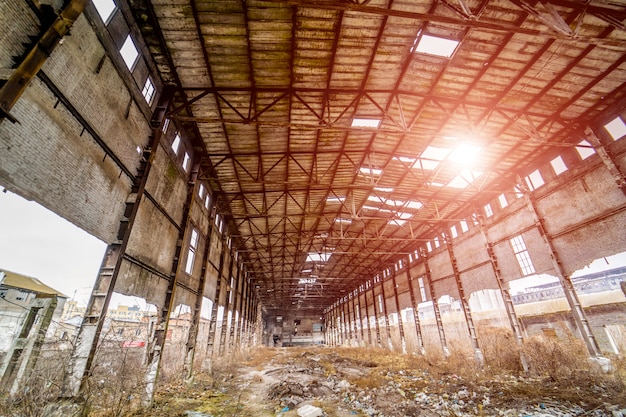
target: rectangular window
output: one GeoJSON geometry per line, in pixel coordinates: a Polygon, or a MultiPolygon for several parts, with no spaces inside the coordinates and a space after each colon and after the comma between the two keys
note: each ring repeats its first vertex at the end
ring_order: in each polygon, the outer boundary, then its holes
{"type": "Polygon", "coordinates": [[[132,71],[139,54],[137,49],[129,33],[123,44],[119,51],[128,69],[132,71]]]}
{"type": "Polygon", "coordinates": [[[468,225],[466,220],[461,220],[460,223],[461,228],[462,232],[467,232],[469,229],[468,225]]]}
{"type": "Polygon", "coordinates": [[[176,133],[176,134],[173,141],[171,145],[171,148],[177,156],[180,147],[181,139],[179,133],[176,133]]]}
{"type": "Polygon", "coordinates": [[[557,176],[569,169],[567,167],[561,156],[557,156],[557,157],[553,159],[550,163],[554,171],[557,176]]]}
{"type": "Polygon", "coordinates": [[[535,273],[535,269],[529,254],[525,245],[525,243],[521,235],[519,235],[509,240],[523,275],[526,276],[535,273]]]}
{"type": "Polygon", "coordinates": [[[150,77],[148,77],[143,88],[142,93],[146,101],[149,105],[151,105],[154,97],[155,89],[150,77]]]}
{"type": "Polygon", "coordinates": [[[591,156],[595,154],[595,151],[590,143],[585,140],[584,140],[580,142],[579,141],[578,146],[574,147],[583,161],[584,160],[591,156]]]}
{"type": "Polygon", "coordinates": [[[165,133],[167,132],[170,122],[170,119],[168,118],[166,118],[163,124],[162,128],[162,132],[165,133]]]}
{"type": "Polygon", "coordinates": [[[450,229],[451,234],[452,238],[454,238],[458,237],[458,233],[457,230],[456,225],[452,225],[450,229]]]}
{"type": "Polygon", "coordinates": [[[426,244],[427,248],[427,252],[431,252],[432,250],[432,245],[430,241],[427,241],[426,244]]]}
{"type": "Polygon", "coordinates": [[[193,270],[194,261],[195,257],[195,253],[197,249],[198,239],[198,232],[194,229],[192,229],[189,246],[187,259],[185,269],[185,273],[191,274],[193,270]]]}
{"type": "Polygon", "coordinates": [[[504,194],[500,194],[498,198],[499,203],[501,208],[504,208],[508,206],[508,202],[505,195],[504,194]]]}
{"type": "Polygon", "coordinates": [[[18,301],[23,301],[27,300],[29,293],[25,291],[17,290],[16,291],[15,300],[18,301]]]}
{"type": "Polygon", "coordinates": [[[435,249],[436,247],[437,249],[440,245],[439,237],[435,237],[434,240],[435,249]]]}
{"type": "Polygon", "coordinates": [[[419,279],[418,277],[418,282],[420,293],[420,294],[422,301],[426,301],[427,299],[424,282],[424,280],[421,276],[419,279]]]}
{"type": "Polygon", "coordinates": [[[617,140],[621,138],[626,135],[626,125],[621,117],[618,116],[614,119],[605,125],[603,126],[607,131],[613,140],[617,140]]]}
{"type": "Polygon", "coordinates": [[[204,199],[205,194],[206,190],[203,184],[200,184],[198,190],[198,195],[201,200],[204,199]]]}
{"type": "Polygon", "coordinates": [[[540,170],[535,170],[525,178],[528,187],[531,191],[536,189],[544,185],[544,181],[539,171],[540,170]]]}
{"type": "Polygon", "coordinates": [[[382,294],[379,294],[378,296],[379,312],[382,313],[383,313],[383,299],[382,294]]]}
{"type": "Polygon", "coordinates": [[[209,209],[210,207],[210,195],[211,194],[207,193],[204,199],[204,205],[206,209],[209,209]]]}
{"type": "Polygon", "coordinates": [[[490,204],[486,204],[484,207],[485,212],[486,216],[487,217],[491,217],[493,215],[493,211],[490,204]]]}
{"type": "Polygon", "coordinates": [[[189,170],[190,162],[190,157],[188,153],[186,152],[185,151],[182,165],[183,169],[187,172],[189,170]]]}

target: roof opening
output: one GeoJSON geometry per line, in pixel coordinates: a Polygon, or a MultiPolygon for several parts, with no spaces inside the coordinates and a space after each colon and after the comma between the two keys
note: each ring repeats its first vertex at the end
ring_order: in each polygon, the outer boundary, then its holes
{"type": "Polygon", "coordinates": [[[361,127],[378,128],[381,122],[381,119],[361,118],[357,118],[355,117],[352,121],[351,127],[361,127]]]}
{"type": "Polygon", "coordinates": [[[626,135],[626,125],[621,117],[618,116],[614,119],[605,125],[604,127],[612,138],[613,140],[617,140],[621,138],[626,135]]]}
{"type": "Polygon", "coordinates": [[[459,44],[459,41],[428,35],[422,35],[422,36],[416,48],[416,52],[419,52],[432,55],[449,58],[454,52],[459,44]]]}

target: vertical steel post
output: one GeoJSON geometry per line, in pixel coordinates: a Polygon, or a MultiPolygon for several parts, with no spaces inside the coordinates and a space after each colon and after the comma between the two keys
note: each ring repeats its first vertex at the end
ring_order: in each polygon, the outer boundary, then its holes
{"type": "Polygon", "coordinates": [[[440,340],[442,347],[443,352],[446,357],[450,356],[450,352],[448,348],[444,329],[439,308],[437,299],[436,294],[433,287],[431,277],[431,272],[428,261],[428,253],[422,248],[420,248],[420,254],[423,260],[425,268],[425,275],[426,281],[428,285],[432,303],[438,331],[440,340]]]}
{"type": "Polygon", "coordinates": [[[402,354],[407,354],[406,346],[406,342],[401,311],[400,306],[398,295],[396,277],[396,271],[395,266],[392,271],[392,283],[395,302],[396,309],[398,317],[399,333],[400,333],[402,354]]]}
{"type": "Polygon", "coordinates": [[[367,289],[366,287],[363,293],[364,297],[365,315],[367,329],[368,341],[368,346],[372,346],[372,336],[370,318],[369,309],[369,305],[367,297],[367,289]]]}
{"type": "Polygon", "coordinates": [[[411,276],[410,265],[407,268],[407,277],[412,308],[417,341],[418,353],[422,355],[426,354],[423,338],[419,316],[418,305],[415,295],[413,286],[413,282],[414,278],[411,276]]]}
{"type": "Polygon", "coordinates": [[[386,297],[384,287],[384,282],[385,284],[384,278],[386,277],[382,276],[380,284],[381,285],[382,307],[382,313],[384,318],[384,322],[386,331],[387,341],[388,347],[390,351],[394,351],[394,346],[393,346],[391,333],[389,325],[389,321],[386,303],[386,297]]]}

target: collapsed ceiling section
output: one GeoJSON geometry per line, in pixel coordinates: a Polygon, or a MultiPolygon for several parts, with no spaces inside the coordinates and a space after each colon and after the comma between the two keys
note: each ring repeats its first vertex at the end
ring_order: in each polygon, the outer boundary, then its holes
{"type": "Polygon", "coordinates": [[[258,289],[261,300],[268,306],[320,311],[348,291],[417,248],[421,241],[432,238],[443,226],[467,216],[473,206],[511,190],[516,176],[568,146],[581,142],[581,129],[624,98],[626,75],[626,3],[622,1],[553,0],[542,2],[519,0],[386,0],[342,1],[282,0],[131,0],[131,7],[165,82],[177,87],[177,106],[168,116],[192,127],[207,167],[206,174],[219,200],[219,212],[229,220],[234,243],[258,289]]]}

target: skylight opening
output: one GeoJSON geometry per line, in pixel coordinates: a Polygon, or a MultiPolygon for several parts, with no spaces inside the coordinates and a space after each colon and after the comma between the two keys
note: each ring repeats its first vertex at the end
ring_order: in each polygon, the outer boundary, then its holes
{"type": "Polygon", "coordinates": [[[402,226],[405,224],[406,224],[407,220],[397,219],[393,219],[395,220],[389,220],[388,223],[389,225],[393,225],[402,226]]]}
{"type": "Polygon", "coordinates": [[[374,187],[374,190],[377,191],[386,193],[390,193],[394,191],[394,188],[388,187],[374,187]]]}
{"type": "Polygon", "coordinates": [[[382,198],[375,195],[369,195],[367,198],[368,201],[377,202],[384,202],[386,201],[382,198]]]}
{"type": "Polygon", "coordinates": [[[441,161],[450,153],[450,149],[431,146],[428,146],[421,155],[421,159],[428,159],[432,160],[441,161]]]}
{"type": "Polygon", "coordinates": [[[381,119],[359,118],[353,118],[351,126],[354,127],[359,127],[378,128],[381,122],[381,119]]]}
{"type": "Polygon", "coordinates": [[[404,220],[410,219],[413,215],[412,213],[400,212],[398,212],[397,215],[398,218],[404,220]]]}
{"type": "Polygon", "coordinates": [[[352,220],[348,218],[337,218],[335,219],[336,223],[345,224],[351,224],[352,220]]]}
{"type": "Polygon", "coordinates": [[[306,261],[309,262],[328,262],[332,254],[333,253],[326,253],[328,252],[321,253],[312,252],[308,253],[306,261]]]}
{"type": "Polygon", "coordinates": [[[393,159],[408,165],[412,167],[417,162],[417,158],[407,157],[403,156],[399,156],[397,157],[393,157],[393,159]]]}
{"type": "Polygon", "coordinates": [[[129,33],[120,50],[120,53],[128,69],[132,71],[134,65],[137,59],[139,54],[137,49],[129,33]]]}
{"type": "Polygon", "coordinates": [[[462,189],[465,188],[482,175],[482,171],[463,170],[458,176],[448,183],[448,187],[454,188],[458,188],[462,189]]]}
{"type": "Polygon", "coordinates": [[[328,197],[326,201],[329,203],[340,203],[345,201],[345,197],[328,197]]]}
{"type": "Polygon", "coordinates": [[[449,160],[463,165],[472,165],[475,161],[476,156],[481,151],[481,147],[476,146],[462,143],[456,147],[448,157],[449,160]]]}
{"type": "Polygon", "coordinates": [[[406,206],[405,207],[413,209],[420,209],[423,207],[423,203],[422,203],[418,201],[410,200],[406,202],[406,206]]]}
{"type": "Polygon", "coordinates": [[[382,169],[365,167],[360,167],[359,170],[360,173],[367,175],[378,176],[382,175],[382,169]]]}
{"type": "Polygon", "coordinates": [[[418,52],[438,56],[447,58],[451,57],[459,44],[459,41],[428,35],[422,35],[415,49],[418,52]]]}
{"type": "Polygon", "coordinates": [[[298,282],[299,285],[314,284],[316,283],[316,278],[300,278],[298,282]]]}
{"type": "Polygon", "coordinates": [[[626,135],[626,125],[621,117],[618,116],[610,122],[603,126],[607,131],[613,140],[618,140],[626,135]]]}
{"type": "Polygon", "coordinates": [[[116,5],[113,0],[93,0],[93,4],[105,25],[107,24],[109,20],[116,8],[116,5]]]}

